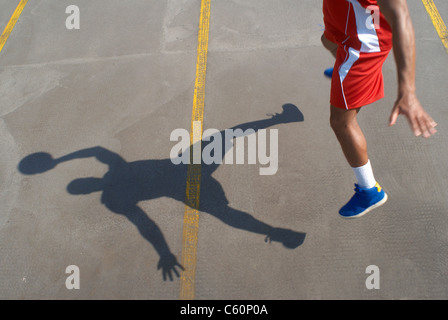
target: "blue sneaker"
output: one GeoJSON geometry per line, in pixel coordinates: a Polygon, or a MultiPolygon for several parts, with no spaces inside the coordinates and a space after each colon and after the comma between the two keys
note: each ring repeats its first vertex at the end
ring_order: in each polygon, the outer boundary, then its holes
{"type": "Polygon", "coordinates": [[[355,194],[350,200],[347,204],[340,209],[339,214],[344,218],[355,218],[360,217],[364,215],[374,209],[382,205],[387,201],[388,197],[386,193],[382,189],[378,183],[372,188],[362,188],[355,184],[355,194]]]}
{"type": "Polygon", "coordinates": [[[327,69],[324,72],[324,74],[326,77],[331,79],[333,74],[334,68],[332,67],[327,69]]]}

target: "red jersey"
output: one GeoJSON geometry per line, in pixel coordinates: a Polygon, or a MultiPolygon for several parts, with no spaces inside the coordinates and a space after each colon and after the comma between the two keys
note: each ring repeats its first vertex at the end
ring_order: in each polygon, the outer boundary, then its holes
{"type": "Polygon", "coordinates": [[[376,52],[389,51],[392,47],[392,33],[389,25],[380,11],[376,0],[323,0],[323,8],[325,28],[325,36],[330,40],[342,46],[346,46],[354,49],[360,52],[376,52]]]}

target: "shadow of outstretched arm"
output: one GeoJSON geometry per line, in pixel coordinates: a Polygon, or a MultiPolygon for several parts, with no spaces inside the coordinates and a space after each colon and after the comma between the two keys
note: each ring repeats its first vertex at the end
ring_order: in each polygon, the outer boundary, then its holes
{"type": "Polygon", "coordinates": [[[59,163],[76,159],[88,158],[92,157],[105,164],[111,167],[118,165],[125,164],[126,162],[121,156],[105,148],[100,146],[79,150],[61,157],[54,160],[59,163]]]}
{"type": "Polygon", "coordinates": [[[28,155],[21,160],[18,166],[18,170],[23,174],[30,175],[43,173],[54,168],[59,164],[65,162],[76,159],[88,158],[93,157],[99,161],[111,167],[115,165],[125,164],[126,162],[122,157],[115,153],[100,146],[90,148],[82,149],[58,158],[53,158],[49,153],[43,152],[39,152],[28,155]]]}
{"type": "Polygon", "coordinates": [[[184,270],[184,269],[177,260],[174,254],[172,254],[164,237],[160,229],[147,215],[138,205],[125,208],[126,212],[122,212],[137,228],[142,237],[152,244],[155,250],[156,250],[160,257],[157,267],[158,270],[161,270],[164,282],[168,279],[172,282],[174,274],[179,279],[180,275],[177,269],[184,270]]]}

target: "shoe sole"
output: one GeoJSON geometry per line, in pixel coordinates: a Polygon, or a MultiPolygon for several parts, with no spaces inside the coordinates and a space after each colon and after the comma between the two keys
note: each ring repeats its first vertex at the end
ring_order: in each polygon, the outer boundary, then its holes
{"type": "Polygon", "coordinates": [[[385,203],[388,199],[388,194],[387,196],[386,192],[384,198],[375,204],[366,209],[360,213],[356,215],[350,216],[346,216],[340,215],[342,218],[347,219],[352,219],[361,217],[373,210],[379,207],[385,203]]]}

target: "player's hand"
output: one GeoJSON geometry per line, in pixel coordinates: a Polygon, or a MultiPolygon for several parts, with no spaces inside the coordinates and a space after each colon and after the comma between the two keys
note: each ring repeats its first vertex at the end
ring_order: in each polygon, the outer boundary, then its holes
{"type": "Polygon", "coordinates": [[[437,132],[435,128],[437,124],[426,112],[421,105],[418,99],[414,93],[411,93],[400,96],[397,100],[392,111],[389,121],[389,126],[393,126],[396,122],[398,117],[400,114],[406,116],[413,131],[415,136],[419,136],[423,135],[423,137],[428,138],[437,132]]]}
{"type": "Polygon", "coordinates": [[[180,278],[180,273],[175,269],[178,268],[183,271],[184,270],[183,266],[179,264],[176,258],[173,254],[169,254],[167,255],[161,256],[157,267],[158,270],[162,269],[163,280],[166,281],[168,277],[170,281],[173,281],[173,277],[172,272],[174,273],[176,277],[180,278]]]}

